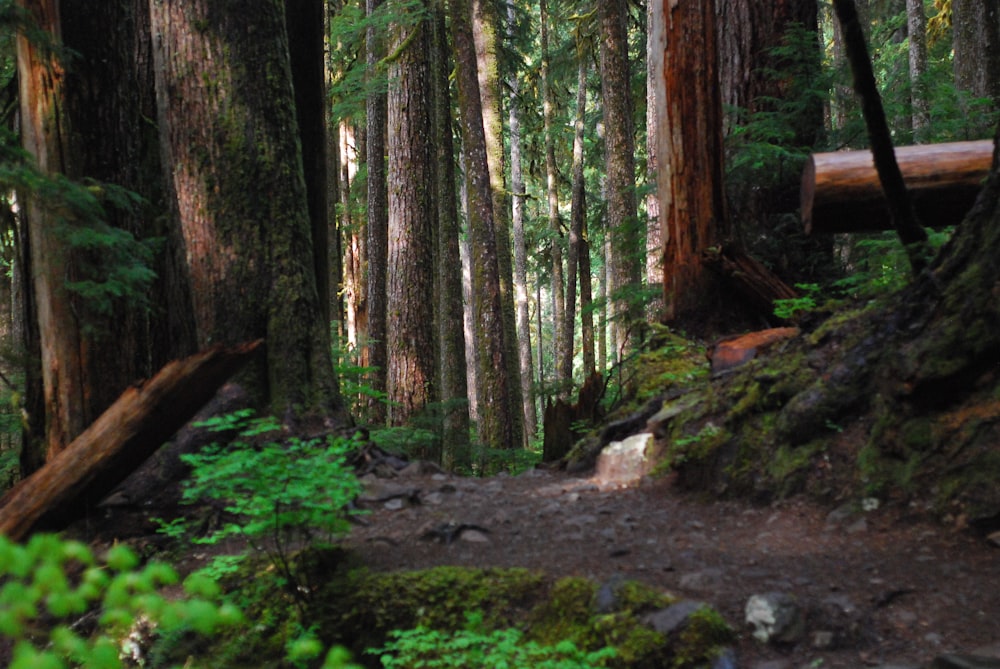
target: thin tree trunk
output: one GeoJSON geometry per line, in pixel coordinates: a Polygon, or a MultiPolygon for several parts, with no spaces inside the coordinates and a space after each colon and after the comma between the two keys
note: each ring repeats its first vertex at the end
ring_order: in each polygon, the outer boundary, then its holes
{"type": "Polygon", "coordinates": [[[578,268],[583,245],[583,234],[586,218],[586,186],[584,176],[584,141],[587,83],[589,67],[589,58],[582,45],[578,45],[578,74],[576,108],[576,116],[574,124],[572,179],[571,220],[569,236],[569,250],[566,267],[566,290],[564,319],[560,325],[562,329],[560,336],[564,343],[560,362],[560,378],[573,380],[573,367],[577,293],[576,288],[578,268]]]}
{"type": "Polygon", "coordinates": [[[906,249],[914,274],[918,273],[925,267],[928,260],[927,238],[925,230],[920,226],[896,159],[890,132],[874,76],[865,41],[854,0],[834,0],[834,7],[844,32],[847,55],[852,70],[855,88],[861,100],[874,163],[884,190],[894,228],[906,249]]]}
{"type": "MultiPolygon", "coordinates": [[[[385,75],[376,68],[384,50],[377,28],[370,24],[366,33],[366,55],[368,71],[369,91],[366,99],[367,121],[367,166],[368,170],[367,193],[367,254],[368,318],[367,365],[372,369],[367,382],[376,393],[385,393],[387,352],[386,343],[387,296],[386,291],[388,232],[388,211],[385,163],[386,147],[386,108],[385,75]]],[[[385,424],[386,416],[386,403],[374,397],[368,405],[369,419],[373,425],[385,424]]],[[[366,0],[366,14],[371,19],[382,4],[382,0],[366,0]]]]}
{"type": "Polygon", "coordinates": [[[930,111],[926,79],[927,69],[927,45],[926,41],[927,19],[923,0],[907,0],[907,27],[909,43],[909,69],[911,88],[911,126],[915,143],[921,143],[926,140],[930,122],[930,111]]]}
{"type": "Polygon", "coordinates": [[[629,70],[627,29],[628,5],[626,0],[610,0],[600,3],[600,64],[605,135],[605,154],[607,170],[607,196],[608,226],[611,242],[609,262],[613,284],[609,287],[613,335],[612,339],[617,355],[624,356],[637,348],[639,341],[631,333],[633,325],[642,318],[642,306],[633,293],[641,283],[640,260],[644,238],[637,220],[635,146],[631,79],[629,70]]]}
{"type": "Polygon", "coordinates": [[[502,308],[501,286],[492,192],[489,174],[474,42],[471,25],[471,10],[467,0],[452,0],[449,4],[456,61],[460,114],[469,202],[467,213],[471,238],[471,254],[476,260],[471,264],[474,299],[474,323],[479,364],[477,369],[479,437],[484,446],[493,449],[511,449],[521,444],[522,434],[511,414],[514,409],[510,384],[508,353],[502,308]]]}
{"type": "MultiPolygon", "coordinates": [[[[525,442],[530,443],[537,431],[537,417],[532,380],[534,371],[532,361],[527,280],[527,253],[524,224],[525,185],[522,171],[520,115],[519,104],[520,82],[515,72],[510,77],[508,84],[510,91],[509,118],[512,206],[513,249],[514,261],[514,285],[517,319],[518,346],[521,388],[525,430],[525,442]]],[[[508,21],[512,32],[515,11],[513,0],[507,0],[508,21]]]]}
{"type": "Polygon", "coordinates": [[[646,120],[647,148],[646,178],[649,190],[645,200],[647,217],[646,224],[646,284],[651,287],[655,286],[660,288],[660,296],[650,301],[646,308],[647,317],[654,322],[660,319],[663,314],[662,286],[663,282],[663,242],[661,232],[659,195],[656,189],[658,166],[658,147],[657,136],[659,122],[655,100],[655,68],[651,65],[659,56],[651,27],[654,22],[654,2],[647,0],[646,9],[647,28],[646,55],[647,74],[646,83],[646,120]]]}
{"type": "Polygon", "coordinates": [[[553,304],[553,351],[555,379],[560,397],[569,393],[571,379],[564,375],[563,361],[567,344],[563,336],[563,325],[565,318],[566,304],[564,292],[565,281],[563,276],[562,233],[559,211],[558,184],[558,171],[555,154],[554,102],[551,82],[549,44],[549,17],[546,0],[540,0],[541,44],[541,81],[543,104],[544,144],[545,160],[547,213],[550,236],[551,279],[553,304]]]}
{"type": "Polygon", "coordinates": [[[434,101],[434,134],[436,147],[438,232],[437,237],[437,313],[439,337],[439,399],[442,405],[442,465],[449,471],[468,470],[472,463],[469,439],[469,417],[464,334],[461,256],[459,248],[460,230],[456,198],[453,135],[449,86],[450,56],[443,2],[437,1],[432,14],[434,42],[432,49],[432,69],[434,101]]]}

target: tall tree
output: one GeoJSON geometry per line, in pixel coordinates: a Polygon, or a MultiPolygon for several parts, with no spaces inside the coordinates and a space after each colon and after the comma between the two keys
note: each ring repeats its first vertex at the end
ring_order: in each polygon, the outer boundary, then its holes
{"type": "Polygon", "coordinates": [[[656,138],[656,133],[659,123],[655,101],[655,92],[656,82],[654,77],[655,69],[652,65],[654,59],[659,57],[650,27],[654,21],[654,4],[651,0],[646,3],[646,75],[646,120],[647,154],[646,175],[648,191],[645,200],[647,217],[646,226],[646,283],[650,286],[660,286],[661,297],[651,301],[647,308],[647,315],[654,321],[661,317],[663,308],[662,297],[663,269],[663,243],[660,220],[660,201],[655,187],[658,169],[658,148],[656,138]]]}
{"type": "Polygon", "coordinates": [[[416,11],[395,14],[390,36],[389,52],[394,54],[389,70],[388,123],[393,130],[388,137],[388,267],[392,267],[387,283],[388,305],[386,342],[388,351],[387,384],[390,423],[401,425],[434,399],[435,353],[433,291],[434,164],[431,142],[431,106],[429,96],[431,81],[429,54],[431,29],[424,3],[416,11]]]}
{"type": "Polygon", "coordinates": [[[329,332],[317,287],[314,245],[299,137],[283,3],[275,0],[259,3],[254,12],[230,12],[221,0],[154,0],[150,3],[161,139],[174,211],[180,221],[191,282],[199,345],[264,338],[268,343],[266,355],[241,377],[257,400],[281,416],[314,409],[328,415],[343,412],[331,363],[329,332]]]}
{"type": "Polygon", "coordinates": [[[958,88],[975,96],[993,99],[994,106],[1000,106],[1000,6],[991,0],[951,0],[952,14],[955,80],[958,88]]]}
{"type": "MultiPolygon", "coordinates": [[[[566,268],[565,314],[561,325],[562,331],[560,336],[562,340],[559,378],[571,381],[573,376],[573,368],[577,291],[577,275],[581,256],[585,250],[583,235],[586,225],[586,185],[584,175],[584,149],[587,84],[590,60],[578,36],[577,56],[578,60],[577,90],[572,159],[572,189],[569,240],[566,268]]],[[[588,305],[582,304],[581,309],[588,305]]]]}
{"type": "Polygon", "coordinates": [[[443,0],[435,0],[433,7],[433,43],[432,47],[433,115],[437,191],[436,280],[436,302],[439,348],[438,365],[439,391],[438,398],[442,405],[442,464],[449,470],[467,470],[472,465],[469,438],[470,425],[465,350],[462,266],[459,247],[461,234],[457,203],[451,99],[449,84],[451,62],[443,0]]]}
{"type": "Polygon", "coordinates": [[[927,19],[924,0],[907,0],[908,59],[911,89],[911,127],[915,141],[919,143],[925,140],[930,124],[930,114],[927,81],[927,43],[926,39],[927,19]]]}
{"type": "Polygon", "coordinates": [[[562,247],[562,225],[559,210],[558,182],[559,178],[555,149],[555,116],[550,58],[549,31],[550,18],[546,0],[540,0],[541,82],[543,105],[543,113],[547,211],[550,243],[551,276],[554,331],[553,336],[556,381],[562,394],[568,393],[571,379],[565,375],[562,361],[566,356],[565,350],[571,347],[564,338],[563,324],[565,320],[566,304],[564,286],[562,247]]]}
{"type": "Polygon", "coordinates": [[[478,350],[478,367],[476,376],[479,437],[488,448],[510,449],[520,445],[522,436],[511,414],[512,406],[507,346],[502,311],[501,287],[491,184],[489,175],[474,41],[471,24],[471,9],[468,0],[451,0],[449,4],[456,65],[465,173],[468,192],[467,212],[471,242],[474,325],[474,345],[478,350]]]}
{"type": "Polygon", "coordinates": [[[715,15],[713,3],[694,0],[656,1],[653,28],[661,57],[654,60],[657,70],[656,102],[660,126],[658,156],[659,163],[658,186],[661,202],[661,223],[664,242],[664,292],[666,321],[673,321],[696,314],[700,310],[712,310],[712,303],[708,298],[712,290],[711,279],[701,261],[702,252],[724,238],[726,222],[722,171],[722,110],[718,81],[715,15]]]}
{"type": "MultiPolygon", "coordinates": [[[[508,123],[509,127],[512,215],[513,253],[514,266],[513,281],[515,300],[518,353],[526,444],[533,439],[537,429],[537,416],[533,388],[533,372],[527,277],[527,251],[525,237],[525,186],[522,164],[522,147],[520,97],[520,80],[516,72],[512,72],[507,80],[510,93],[508,123]]],[[[515,21],[515,8],[513,0],[507,0],[508,24],[508,34],[512,34],[515,21]]]]}
{"type": "Polygon", "coordinates": [[[501,297],[505,341],[509,347],[506,358],[510,366],[507,372],[511,380],[511,396],[514,404],[511,408],[511,416],[516,422],[515,428],[518,433],[524,433],[520,375],[518,357],[511,245],[510,202],[505,176],[506,164],[503,131],[503,102],[499,56],[503,31],[500,16],[500,0],[471,0],[473,37],[475,42],[487,157],[492,193],[501,287],[501,297]]]}
{"type": "MultiPolygon", "coordinates": [[[[385,160],[386,152],[387,99],[384,82],[386,76],[377,66],[385,50],[374,17],[383,0],[366,0],[366,12],[369,22],[366,31],[366,60],[368,71],[368,91],[366,99],[367,149],[367,250],[368,322],[367,363],[372,370],[368,383],[376,393],[384,393],[386,386],[386,367],[387,355],[386,342],[387,296],[386,289],[388,234],[388,197],[385,160]]],[[[386,418],[386,404],[374,398],[369,404],[369,420],[376,425],[384,423],[386,418]]]]}
{"type": "Polygon", "coordinates": [[[627,27],[629,14],[627,0],[611,0],[599,4],[600,26],[600,66],[604,123],[607,184],[607,229],[611,238],[609,265],[612,282],[609,292],[612,308],[612,340],[616,356],[625,356],[638,342],[631,332],[634,323],[642,318],[642,306],[633,293],[641,281],[640,260],[645,237],[637,219],[635,144],[627,27]]]}

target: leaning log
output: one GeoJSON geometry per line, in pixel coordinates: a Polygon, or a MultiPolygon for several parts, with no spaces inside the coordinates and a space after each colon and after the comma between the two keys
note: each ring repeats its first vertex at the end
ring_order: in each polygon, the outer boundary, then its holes
{"type": "MultiPolygon", "coordinates": [[[[804,168],[801,186],[801,215],[807,233],[850,233],[893,229],[889,211],[869,150],[812,154],[804,168]]],[[[896,157],[920,223],[926,227],[941,228],[960,223],[973,204],[992,163],[993,144],[991,140],[898,147],[896,157]]]]}
{"type": "Polygon", "coordinates": [[[64,450],[0,498],[0,532],[13,540],[20,540],[36,529],[57,529],[83,515],[149,457],[198,411],[232,375],[248,362],[262,342],[257,341],[227,348],[216,347],[167,365],[151,379],[128,388],[112,405],[64,450]]]}

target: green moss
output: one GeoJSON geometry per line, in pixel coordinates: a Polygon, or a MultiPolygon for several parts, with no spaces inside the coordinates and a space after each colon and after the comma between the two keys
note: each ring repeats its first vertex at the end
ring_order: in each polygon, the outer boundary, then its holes
{"type": "Polygon", "coordinates": [[[671,666],[677,669],[692,669],[705,666],[721,654],[725,648],[734,642],[736,638],[735,633],[718,612],[706,606],[693,613],[679,635],[678,641],[674,646],[674,656],[671,666]]]}

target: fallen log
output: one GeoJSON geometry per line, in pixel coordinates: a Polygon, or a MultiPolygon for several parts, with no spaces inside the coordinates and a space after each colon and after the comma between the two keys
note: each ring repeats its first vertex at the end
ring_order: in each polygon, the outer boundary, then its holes
{"type": "MultiPolygon", "coordinates": [[[[888,206],[869,150],[812,154],[803,171],[800,194],[801,216],[807,233],[846,233],[887,230],[893,229],[888,206]]],[[[896,147],[896,158],[921,224],[928,227],[941,228],[960,223],[971,207],[991,166],[994,145],[991,140],[896,147]]]]}
{"type": "Polygon", "coordinates": [[[0,498],[0,532],[13,540],[20,540],[36,529],[58,529],[74,519],[81,517],[150,456],[209,401],[220,387],[249,360],[261,344],[260,340],[228,348],[216,347],[168,364],[151,379],[128,388],[115,402],[63,451],[0,498]]]}

